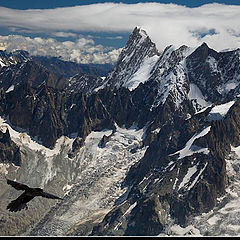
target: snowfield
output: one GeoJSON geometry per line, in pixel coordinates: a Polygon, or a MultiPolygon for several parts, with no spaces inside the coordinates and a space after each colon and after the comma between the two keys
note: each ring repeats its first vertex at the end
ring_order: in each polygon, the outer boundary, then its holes
{"type": "Polygon", "coordinates": [[[207,117],[208,121],[219,120],[223,119],[224,117],[235,102],[236,101],[231,101],[226,103],[218,105],[217,105],[210,110],[212,111],[210,111],[208,116],[207,117]]]}
{"type": "Polygon", "coordinates": [[[156,55],[151,57],[146,58],[136,73],[134,73],[132,77],[126,82],[122,85],[127,88],[131,91],[138,87],[140,83],[143,83],[148,80],[151,74],[150,74],[153,69],[159,58],[160,57],[156,55]]]}
{"type": "Polygon", "coordinates": [[[210,151],[206,148],[200,148],[194,145],[193,144],[194,141],[199,138],[204,136],[210,131],[211,127],[212,126],[209,126],[205,128],[199,133],[194,134],[194,136],[190,139],[189,139],[184,148],[174,153],[169,155],[169,156],[173,156],[174,155],[179,154],[178,160],[179,159],[181,159],[187,156],[190,156],[194,154],[195,153],[201,153],[208,154],[209,152],[210,151]]]}
{"type": "MultiPolygon", "coordinates": [[[[144,129],[138,129],[134,127],[127,129],[116,126],[116,132],[112,134],[112,130],[106,130],[99,132],[93,132],[86,138],[84,146],[80,150],[76,157],[72,159],[68,158],[67,154],[70,149],[74,139],[62,136],[57,142],[53,150],[46,148],[29,137],[27,133],[19,132],[11,128],[5,120],[0,118],[0,128],[4,129],[8,128],[13,141],[19,145],[24,155],[22,166],[17,169],[16,180],[31,185],[29,186],[48,188],[54,183],[54,190],[51,191],[65,197],[62,202],[53,202],[57,204],[47,213],[46,217],[42,219],[40,223],[35,226],[32,225],[23,235],[37,235],[41,236],[58,235],[65,235],[79,224],[88,220],[102,219],[107,212],[113,207],[116,200],[127,191],[127,187],[122,186],[126,173],[133,164],[141,159],[146,151],[147,147],[142,147],[142,142],[144,134],[144,129]],[[111,136],[110,140],[106,143],[106,147],[102,148],[98,145],[104,135],[111,136]],[[131,153],[132,148],[136,150],[131,153]]],[[[8,168],[7,164],[0,164],[1,174],[8,174],[8,168]]]]}

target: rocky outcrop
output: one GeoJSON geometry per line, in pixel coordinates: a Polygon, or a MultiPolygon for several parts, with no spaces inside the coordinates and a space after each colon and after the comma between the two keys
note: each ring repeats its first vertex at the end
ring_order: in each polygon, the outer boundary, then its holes
{"type": "Polygon", "coordinates": [[[21,156],[19,147],[12,141],[10,137],[9,131],[7,128],[5,132],[4,132],[0,130],[0,163],[12,163],[18,166],[22,165],[21,164],[21,156]]]}
{"type": "Polygon", "coordinates": [[[188,75],[190,82],[196,84],[204,95],[207,101],[213,102],[220,101],[224,101],[231,99],[233,94],[236,96],[239,91],[239,81],[237,76],[240,74],[239,63],[239,59],[240,49],[232,51],[219,53],[212,49],[208,47],[206,43],[204,43],[194,51],[191,55],[186,58],[186,64],[188,71],[188,75]]]}
{"type": "Polygon", "coordinates": [[[50,87],[58,89],[63,89],[66,83],[66,79],[62,77],[57,77],[51,72],[44,68],[40,66],[32,60],[28,60],[28,61],[23,62],[12,65],[6,68],[3,68],[1,72],[0,73],[0,87],[4,89],[5,91],[9,91],[22,84],[27,83],[33,88],[37,88],[41,86],[43,84],[45,84],[50,87]]]}
{"type": "Polygon", "coordinates": [[[5,110],[6,103],[6,99],[5,92],[4,90],[0,88],[0,115],[2,115],[5,110]]]}
{"type": "Polygon", "coordinates": [[[84,139],[79,137],[75,138],[74,142],[73,142],[71,151],[68,153],[68,157],[70,158],[74,158],[78,153],[80,149],[84,144],[84,139]]]}
{"type": "Polygon", "coordinates": [[[68,82],[66,85],[65,90],[70,94],[76,92],[76,90],[82,90],[80,91],[87,95],[91,95],[94,91],[102,86],[104,82],[104,78],[99,77],[87,74],[76,74],[68,80],[68,82]]]}
{"type": "Polygon", "coordinates": [[[19,63],[21,63],[30,59],[29,53],[25,51],[21,50],[15,50],[14,52],[10,53],[9,53],[6,51],[4,51],[0,50],[0,72],[5,66],[5,68],[11,65],[15,65],[19,63]]]}
{"type": "Polygon", "coordinates": [[[98,77],[106,76],[109,71],[113,68],[113,64],[82,64],[74,62],[69,61],[65,61],[59,58],[55,57],[36,56],[32,56],[32,57],[36,62],[40,64],[59,77],[64,76],[68,78],[76,75],[86,75],[86,74],[91,76],[98,77]]]}
{"type": "Polygon", "coordinates": [[[6,96],[6,108],[3,115],[7,116],[12,124],[23,129],[26,129],[32,137],[37,137],[44,145],[49,147],[53,147],[57,138],[58,138],[64,134],[64,114],[63,110],[64,98],[64,94],[57,92],[53,89],[45,86],[41,86],[38,90],[33,89],[29,83],[25,83],[14,89],[14,91],[9,92],[6,96]]]}

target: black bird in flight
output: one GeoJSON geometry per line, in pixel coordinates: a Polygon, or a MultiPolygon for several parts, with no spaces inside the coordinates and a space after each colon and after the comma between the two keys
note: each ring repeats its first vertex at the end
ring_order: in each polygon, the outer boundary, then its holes
{"type": "Polygon", "coordinates": [[[17,190],[23,190],[24,192],[16,199],[12,201],[8,204],[7,209],[12,212],[16,212],[26,208],[27,210],[28,208],[27,203],[37,196],[46,197],[44,198],[58,199],[63,200],[63,199],[48,193],[44,192],[43,189],[39,188],[31,188],[26,185],[7,179],[7,184],[11,185],[13,187],[17,190]]]}

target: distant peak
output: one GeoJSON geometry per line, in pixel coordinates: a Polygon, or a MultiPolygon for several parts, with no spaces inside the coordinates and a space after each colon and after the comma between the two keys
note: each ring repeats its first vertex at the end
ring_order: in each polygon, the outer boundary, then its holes
{"type": "Polygon", "coordinates": [[[133,30],[133,34],[138,34],[145,38],[149,36],[148,35],[146,31],[140,27],[135,27],[134,32],[133,30]]]}
{"type": "Polygon", "coordinates": [[[146,31],[144,29],[140,28],[139,27],[139,32],[142,36],[147,37],[148,35],[146,31]]]}
{"type": "Polygon", "coordinates": [[[197,48],[200,49],[198,50],[204,53],[204,55],[212,54],[211,55],[216,57],[217,51],[216,51],[208,46],[206,42],[203,42],[201,46],[197,48]]]}
{"type": "Polygon", "coordinates": [[[208,48],[209,48],[206,42],[203,42],[201,46],[201,47],[208,48]]]}

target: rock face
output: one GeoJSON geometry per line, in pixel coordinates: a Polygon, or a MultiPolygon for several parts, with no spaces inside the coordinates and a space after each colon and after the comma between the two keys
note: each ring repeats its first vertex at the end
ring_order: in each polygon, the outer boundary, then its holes
{"type": "Polygon", "coordinates": [[[4,132],[0,131],[0,163],[12,163],[16,165],[16,166],[20,166],[21,162],[21,156],[19,147],[11,140],[10,135],[8,129],[6,129],[6,132],[4,132]]]}
{"type": "Polygon", "coordinates": [[[32,88],[37,88],[41,86],[43,84],[45,84],[50,87],[61,89],[64,85],[66,80],[63,78],[58,78],[52,73],[43,68],[37,64],[33,61],[30,60],[23,63],[17,64],[12,66],[8,68],[4,68],[1,72],[1,86],[4,90],[9,91],[13,90],[10,88],[16,87],[24,83],[29,83],[32,88]]]}
{"type": "Polygon", "coordinates": [[[191,83],[196,84],[204,95],[206,101],[214,102],[219,101],[223,101],[227,99],[231,99],[232,94],[236,95],[236,92],[239,92],[239,76],[240,72],[239,65],[239,50],[237,50],[226,52],[221,52],[219,53],[208,47],[206,43],[204,43],[199,47],[187,58],[186,65],[189,72],[188,76],[191,83]]]}
{"type": "Polygon", "coordinates": [[[117,63],[113,70],[109,73],[106,79],[106,82],[108,86],[114,87],[118,88],[122,86],[135,88],[135,84],[132,78],[141,68],[144,61],[148,61],[152,67],[153,67],[159,53],[155,45],[144,30],[136,27],[133,32],[130,36],[128,41],[126,45],[123,49],[120,55],[117,63]]]}
{"type": "MultiPolygon", "coordinates": [[[[1,101],[0,106],[0,111],[1,115],[8,116],[11,123],[18,127],[25,129],[29,132],[31,136],[36,137],[41,141],[43,145],[52,148],[59,137],[63,135],[67,135],[79,131],[80,137],[84,138],[89,134],[92,129],[99,128],[98,125],[105,124],[109,124],[104,109],[100,110],[101,104],[96,96],[86,101],[86,95],[92,92],[102,84],[103,78],[85,74],[79,74],[67,79],[64,76],[58,77],[50,71],[30,58],[19,59],[12,63],[7,65],[5,57],[5,64],[0,73],[0,85],[1,89],[0,96],[1,101]],[[93,103],[96,109],[89,110],[91,106],[85,106],[93,103]],[[73,115],[78,115],[76,119],[73,115]],[[90,123],[89,117],[92,118],[90,123]]],[[[4,54],[10,58],[12,56],[4,54]]]]}
{"type": "MultiPolygon", "coordinates": [[[[145,31],[140,28],[135,28],[122,52],[116,65],[108,75],[106,79],[82,74],[70,78],[58,77],[32,60],[28,60],[8,67],[3,67],[0,73],[0,114],[6,116],[13,125],[26,130],[33,137],[37,138],[44,146],[53,148],[57,139],[63,135],[75,137],[68,156],[73,159],[79,155],[87,137],[92,131],[113,130],[111,135],[103,135],[98,145],[103,152],[114,134],[117,126],[123,126],[129,129],[134,126],[145,130],[141,144],[130,149],[130,154],[136,154],[142,147],[147,147],[144,156],[130,168],[122,185],[129,188],[127,196],[118,199],[113,208],[98,225],[94,224],[91,235],[152,235],[165,234],[170,223],[175,223],[184,227],[188,225],[192,217],[212,210],[216,205],[219,197],[224,196],[228,180],[228,174],[226,170],[226,157],[230,152],[232,146],[236,147],[240,145],[240,101],[237,97],[240,93],[240,50],[217,52],[204,43],[196,48],[168,46],[161,54],[145,31]]],[[[75,226],[74,231],[80,232],[75,226]]]]}
{"type": "Polygon", "coordinates": [[[5,51],[0,50],[0,71],[3,67],[7,67],[11,65],[16,65],[14,64],[20,63],[26,61],[30,59],[28,52],[21,50],[17,50],[11,53],[8,53],[5,51]]]}
{"type": "Polygon", "coordinates": [[[80,75],[88,74],[95,77],[100,76],[106,76],[108,72],[114,67],[110,64],[81,64],[74,62],[65,61],[60,59],[56,57],[33,56],[32,58],[38,63],[45,67],[59,77],[63,75],[64,76],[68,78],[73,76],[77,74],[82,74],[80,75]]]}
{"type": "Polygon", "coordinates": [[[81,89],[81,91],[87,95],[91,95],[94,91],[95,90],[101,87],[104,82],[104,78],[99,77],[87,74],[77,74],[75,75],[69,79],[68,83],[65,88],[67,92],[72,93],[76,91],[76,89],[81,89]]]}
{"type": "Polygon", "coordinates": [[[13,52],[9,53],[5,51],[0,50],[0,71],[4,67],[9,67],[7,66],[18,64],[16,63],[21,63],[30,59],[34,61],[39,65],[47,69],[51,72],[58,77],[65,76],[63,77],[69,78],[77,74],[88,74],[92,76],[106,76],[108,72],[113,68],[112,64],[80,64],[75,62],[65,61],[61,59],[56,57],[34,56],[30,56],[28,52],[21,50],[16,50],[13,52]]]}

